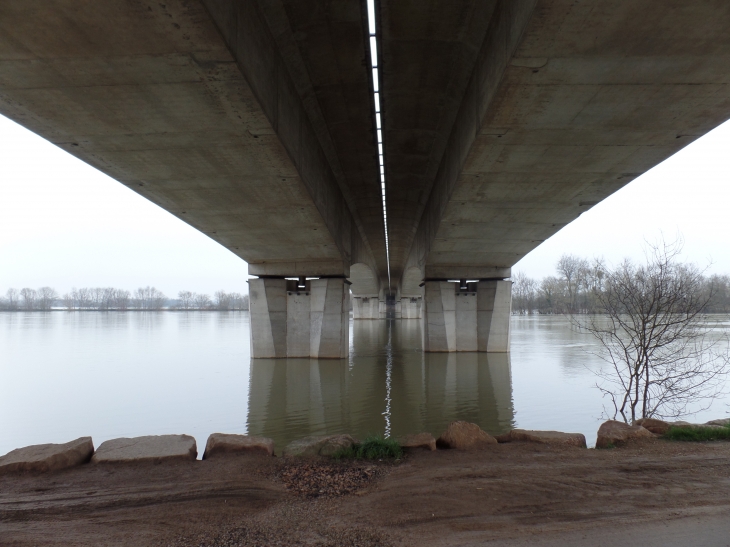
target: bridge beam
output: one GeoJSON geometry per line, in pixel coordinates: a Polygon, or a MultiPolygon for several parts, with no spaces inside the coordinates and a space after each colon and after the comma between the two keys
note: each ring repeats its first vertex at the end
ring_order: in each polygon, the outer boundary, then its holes
{"type": "Polygon", "coordinates": [[[349,287],[344,277],[332,278],[289,280],[282,278],[261,278],[249,280],[251,353],[251,358],[346,358],[349,350],[349,287]]]}
{"type": "Polygon", "coordinates": [[[510,344],[511,281],[495,280],[473,282],[425,281],[425,287],[423,333],[424,352],[509,352],[510,344]]]}

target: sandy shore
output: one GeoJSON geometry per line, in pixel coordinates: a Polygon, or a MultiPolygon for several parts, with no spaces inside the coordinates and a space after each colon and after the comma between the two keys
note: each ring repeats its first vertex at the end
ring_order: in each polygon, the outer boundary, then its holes
{"type": "Polygon", "coordinates": [[[315,464],[282,458],[228,457],[204,461],[156,465],[90,465],[47,475],[0,476],[0,546],[95,546],[126,545],[147,546],[290,545],[344,546],[477,545],[625,545],[628,538],[642,538],[643,547],[655,545],[728,545],[730,533],[730,443],[689,444],[650,439],[614,450],[589,450],[518,443],[503,444],[479,453],[445,451],[415,453],[396,465],[361,463],[315,464]]]}

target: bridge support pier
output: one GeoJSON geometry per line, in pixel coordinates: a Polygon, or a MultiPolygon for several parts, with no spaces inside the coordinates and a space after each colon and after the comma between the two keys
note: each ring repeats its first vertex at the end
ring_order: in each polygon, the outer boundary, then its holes
{"type": "Polygon", "coordinates": [[[457,283],[441,281],[426,281],[425,285],[423,333],[424,351],[431,352],[477,351],[482,352],[510,352],[511,281],[498,281],[463,282],[457,283]]]}
{"type": "Polygon", "coordinates": [[[297,281],[278,278],[261,278],[249,280],[250,312],[251,358],[346,358],[349,351],[349,288],[344,278],[325,278],[306,280],[302,277],[297,281]]]}
{"type": "Polygon", "coordinates": [[[378,296],[371,296],[367,297],[357,296],[353,296],[353,319],[380,319],[380,304],[378,296]]]}
{"type": "Polygon", "coordinates": [[[422,316],[422,297],[403,297],[400,299],[401,307],[401,319],[420,319],[422,316]]]}

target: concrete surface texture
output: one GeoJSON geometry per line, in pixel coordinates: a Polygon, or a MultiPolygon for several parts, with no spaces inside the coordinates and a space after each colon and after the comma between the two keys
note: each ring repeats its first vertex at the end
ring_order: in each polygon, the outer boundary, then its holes
{"type": "Polygon", "coordinates": [[[438,352],[449,352],[460,351],[509,352],[511,300],[511,281],[487,281],[467,283],[464,287],[460,287],[461,283],[426,281],[425,288],[423,323],[423,341],[425,351],[438,352]]]}
{"type": "Polygon", "coordinates": [[[249,263],[250,274],[269,277],[342,276],[350,278],[354,296],[391,297],[403,307],[402,297],[422,297],[422,281],[507,279],[515,262],[589,208],[730,117],[730,4],[718,1],[604,0],[584,4],[566,0],[442,0],[377,2],[376,18],[390,251],[390,282],[387,271],[366,8],[362,0],[174,0],[146,5],[127,1],[9,0],[0,4],[0,112],[130,187],[224,245],[249,263]]]}
{"type": "Polygon", "coordinates": [[[325,278],[309,280],[301,287],[298,281],[274,278],[258,278],[249,280],[250,309],[251,357],[256,358],[308,357],[315,358],[345,358],[349,350],[349,288],[344,278],[325,278]]]}
{"type": "Polygon", "coordinates": [[[91,437],[82,437],[73,441],[61,444],[46,444],[29,446],[13,450],[0,458],[0,474],[18,472],[42,472],[55,471],[77,466],[88,462],[95,451],[91,437]]]}
{"type": "Polygon", "coordinates": [[[353,295],[352,301],[353,307],[353,319],[380,319],[380,303],[378,297],[361,297],[353,295]]]}
{"type": "Polygon", "coordinates": [[[274,456],[274,441],[270,438],[236,434],[213,433],[208,438],[203,456],[204,460],[217,455],[228,454],[254,454],[266,456],[274,456]]]}
{"type": "Polygon", "coordinates": [[[575,446],[581,448],[586,448],[586,440],[584,435],[580,433],[568,433],[556,431],[540,431],[517,429],[513,429],[507,435],[510,442],[530,442],[544,444],[571,446],[575,446]]]}
{"type": "Polygon", "coordinates": [[[354,446],[357,442],[354,438],[346,434],[338,434],[340,435],[311,436],[293,441],[286,446],[283,450],[283,455],[307,457],[324,456],[332,456],[341,450],[345,450],[354,446]]]}
{"type": "Polygon", "coordinates": [[[418,297],[406,297],[400,299],[401,309],[401,319],[418,319],[422,318],[422,298],[418,297]]]}
{"type": "Polygon", "coordinates": [[[102,443],[91,458],[91,462],[96,464],[107,463],[134,463],[195,460],[197,456],[197,448],[195,439],[188,435],[161,435],[157,436],[144,436],[132,438],[121,438],[109,440],[102,443]]]}

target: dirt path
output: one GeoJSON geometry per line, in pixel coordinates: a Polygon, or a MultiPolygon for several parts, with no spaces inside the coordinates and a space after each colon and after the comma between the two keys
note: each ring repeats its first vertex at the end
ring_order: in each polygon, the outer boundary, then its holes
{"type": "Polygon", "coordinates": [[[366,464],[327,465],[323,472],[318,465],[263,458],[232,458],[183,464],[135,466],[87,466],[51,475],[0,477],[0,546],[60,545],[137,545],[141,546],[302,545],[367,547],[373,545],[624,545],[641,537],[643,546],[680,544],[729,545],[730,533],[730,443],[684,444],[651,440],[630,447],[611,450],[556,449],[540,445],[509,443],[478,454],[449,451],[415,454],[399,465],[385,466],[366,464]]]}

